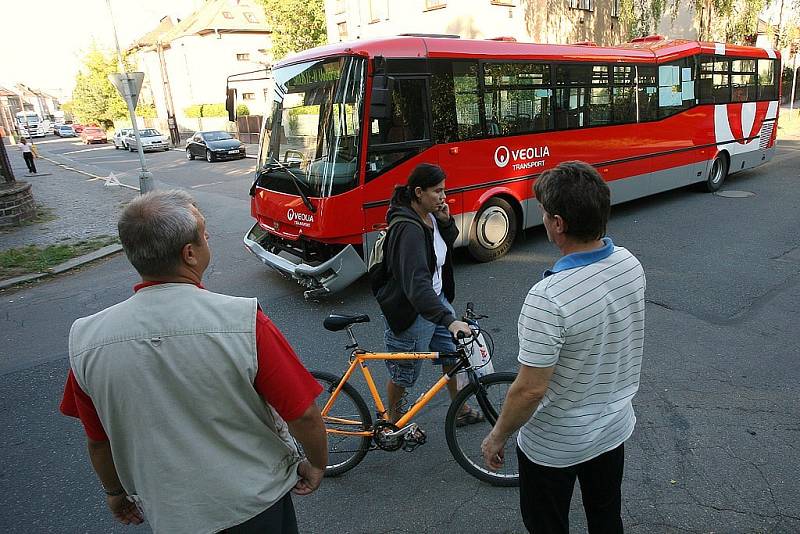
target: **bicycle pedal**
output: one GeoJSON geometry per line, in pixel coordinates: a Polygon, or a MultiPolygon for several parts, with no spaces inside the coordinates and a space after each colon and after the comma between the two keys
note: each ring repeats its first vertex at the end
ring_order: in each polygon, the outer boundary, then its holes
{"type": "Polygon", "coordinates": [[[403,443],[402,447],[405,452],[410,452],[417,448],[417,447],[426,443],[427,437],[424,431],[423,431],[417,427],[417,428],[410,430],[403,437],[403,443]]]}

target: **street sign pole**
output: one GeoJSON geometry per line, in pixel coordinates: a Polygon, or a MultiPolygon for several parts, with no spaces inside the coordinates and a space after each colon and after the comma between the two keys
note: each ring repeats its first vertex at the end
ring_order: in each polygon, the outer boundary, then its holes
{"type": "Polygon", "coordinates": [[[144,194],[154,189],[152,175],[147,168],[142,144],[135,113],[135,109],[140,91],[144,73],[127,73],[122,56],[115,25],[110,0],[106,0],[115,42],[121,74],[112,74],[108,76],[122,95],[126,103],[132,123],[132,127],[136,141],[141,169],[139,177],[139,184],[140,194],[144,194]]]}
{"type": "Polygon", "coordinates": [[[793,77],[791,93],[789,98],[790,102],[790,116],[794,106],[795,95],[797,76],[797,67],[798,45],[796,44],[792,46],[794,50],[793,73],[793,77]]]}

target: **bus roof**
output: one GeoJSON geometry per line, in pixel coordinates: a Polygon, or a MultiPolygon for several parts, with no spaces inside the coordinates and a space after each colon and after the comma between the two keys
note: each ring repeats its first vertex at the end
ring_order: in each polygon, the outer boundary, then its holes
{"type": "Polygon", "coordinates": [[[311,60],[340,55],[356,55],[371,58],[379,55],[388,58],[451,58],[564,61],[586,61],[612,63],[661,63],[696,54],[714,54],[723,51],[725,55],[759,58],[781,57],[779,52],[763,48],[683,40],[668,40],[660,36],[651,36],[613,47],[601,47],[590,43],[568,44],[540,44],[498,40],[465,39],[445,37],[396,36],[331,44],[304,51],[280,61],[275,67],[311,60]]]}

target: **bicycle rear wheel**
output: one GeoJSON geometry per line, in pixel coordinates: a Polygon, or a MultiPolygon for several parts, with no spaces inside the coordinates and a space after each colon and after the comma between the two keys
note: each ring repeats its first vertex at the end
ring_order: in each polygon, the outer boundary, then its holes
{"type": "Polygon", "coordinates": [[[517,375],[507,372],[489,374],[480,378],[480,386],[471,383],[461,390],[452,403],[447,414],[445,425],[447,444],[455,460],[472,476],[496,486],[517,486],[519,482],[519,469],[516,451],[516,432],[509,438],[506,445],[503,468],[497,472],[492,471],[485,466],[481,451],[481,443],[491,430],[493,426],[476,396],[485,394],[485,398],[495,415],[499,415],[508,390],[517,375]],[[465,406],[483,411],[486,420],[480,423],[456,426],[458,414],[463,412],[465,406]]]}
{"type": "MultiPolygon", "coordinates": [[[[348,435],[337,432],[351,432],[371,429],[372,425],[371,415],[363,398],[350,384],[344,384],[327,415],[323,417],[327,431],[328,445],[328,464],[325,470],[325,476],[337,476],[351,469],[361,462],[371,447],[371,437],[348,435]]],[[[342,378],[329,373],[318,371],[310,372],[324,389],[317,399],[317,404],[322,410],[342,378]]]]}

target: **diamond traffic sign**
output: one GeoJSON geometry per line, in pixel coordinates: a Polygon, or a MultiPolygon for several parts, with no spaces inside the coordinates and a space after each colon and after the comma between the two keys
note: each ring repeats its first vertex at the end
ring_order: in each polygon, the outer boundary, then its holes
{"type": "Polygon", "coordinates": [[[144,72],[131,72],[129,73],[115,73],[109,74],[109,80],[117,89],[125,100],[135,109],[137,104],[143,82],[144,76],[144,72]]]}

